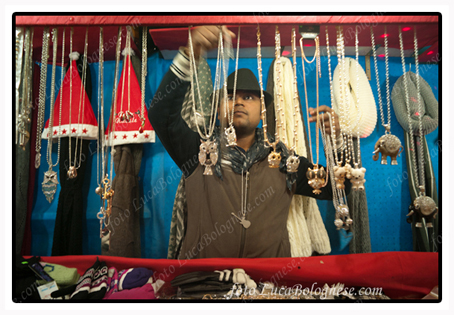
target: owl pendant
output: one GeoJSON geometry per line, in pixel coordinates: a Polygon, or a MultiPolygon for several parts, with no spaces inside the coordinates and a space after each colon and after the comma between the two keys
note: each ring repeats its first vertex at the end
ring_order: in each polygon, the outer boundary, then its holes
{"type": "Polygon", "coordinates": [[[325,183],[326,179],[326,173],[323,167],[322,166],[319,170],[318,165],[314,165],[313,169],[309,168],[308,169],[305,176],[307,176],[309,185],[314,189],[313,192],[316,195],[321,193],[320,187],[321,189],[325,183]]]}
{"type": "Polygon", "coordinates": [[[57,173],[50,168],[47,172],[44,173],[44,179],[42,183],[42,190],[48,202],[51,203],[54,197],[54,195],[57,189],[58,181],[57,177],[57,173]]]}
{"type": "Polygon", "coordinates": [[[237,145],[236,140],[237,140],[236,135],[235,129],[233,125],[232,125],[227,128],[225,128],[225,133],[227,140],[227,145],[225,146],[232,147],[237,145]]]}
{"type": "Polygon", "coordinates": [[[276,152],[274,148],[273,149],[273,150],[268,156],[269,167],[272,168],[278,168],[281,160],[281,154],[276,152]]]}
{"type": "Polygon", "coordinates": [[[288,173],[295,173],[297,172],[300,161],[298,157],[292,154],[292,155],[289,156],[286,162],[287,170],[288,173]]]}
{"type": "Polygon", "coordinates": [[[200,164],[205,167],[205,169],[203,175],[213,175],[213,173],[211,167],[215,166],[217,162],[218,158],[217,142],[209,140],[205,141],[204,142],[201,138],[201,144],[199,147],[199,153],[198,155],[200,164]]]}

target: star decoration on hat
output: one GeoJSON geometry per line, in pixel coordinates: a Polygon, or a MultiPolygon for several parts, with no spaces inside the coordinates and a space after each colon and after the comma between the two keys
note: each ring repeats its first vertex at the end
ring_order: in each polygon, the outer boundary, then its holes
{"type": "Polygon", "coordinates": [[[132,136],[135,138],[137,138],[137,134],[136,133],[132,136]]]}
{"type": "Polygon", "coordinates": [[[63,129],[62,132],[62,134],[66,134],[66,129],[63,129]]]}
{"type": "Polygon", "coordinates": [[[125,133],[123,136],[123,139],[126,139],[127,137],[127,135],[125,133]]]}
{"type": "Polygon", "coordinates": [[[87,133],[87,129],[85,127],[83,130],[84,135],[85,134],[87,133]]]}
{"type": "Polygon", "coordinates": [[[72,133],[76,133],[77,130],[74,128],[72,129],[72,133]]]}

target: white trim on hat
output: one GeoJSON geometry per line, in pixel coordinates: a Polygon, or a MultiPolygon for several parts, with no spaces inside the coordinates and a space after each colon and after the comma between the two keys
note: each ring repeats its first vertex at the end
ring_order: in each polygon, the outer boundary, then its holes
{"type": "MultiPolygon", "coordinates": [[[[82,139],[88,140],[92,140],[97,139],[98,131],[98,126],[91,125],[87,124],[71,124],[71,127],[68,123],[67,125],[62,125],[61,128],[58,126],[53,126],[53,139],[56,139],[60,137],[69,137],[69,130],[72,130],[71,137],[75,137],[79,136],[82,139]],[[60,134],[59,132],[60,129],[60,134]]],[[[43,129],[42,135],[42,139],[48,139],[49,127],[43,129]]]]}
{"type": "MultiPolygon", "coordinates": [[[[132,130],[134,131],[118,131],[112,132],[113,136],[118,136],[114,141],[113,145],[118,145],[136,143],[151,143],[155,142],[155,130],[146,130],[142,133],[132,130]]],[[[112,146],[112,142],[109,140],[107,134],[105,137],[107,147],[108,146],[112,146]]]]}

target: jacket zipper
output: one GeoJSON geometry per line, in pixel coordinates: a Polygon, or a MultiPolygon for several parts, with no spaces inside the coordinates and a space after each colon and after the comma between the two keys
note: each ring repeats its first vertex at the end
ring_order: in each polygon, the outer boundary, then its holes
{"type": "MultiPolygon", "coordinates": [[[[240,252],[239,256],[240,258],[243,257],[243,256],[245,241],[246,228],[243,227],[242,230],[241,235],[240,252]]],[[[248,191],[249,175],[249,171],[247,171],[246,174],[246,181],[245,200],[245,205],[247,205],[248,195],[248,191]]],[[[247,214],[247,210],[245,206],[244,212],[245,210],[245,215],[244,219],[247,219],[246,214],[247,214]]],[[[243,181],[243,178],[242,179],[243,181]]]]}

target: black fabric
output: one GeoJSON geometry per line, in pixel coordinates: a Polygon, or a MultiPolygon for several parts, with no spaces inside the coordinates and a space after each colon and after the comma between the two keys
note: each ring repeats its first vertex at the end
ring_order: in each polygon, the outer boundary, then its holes
{"type": "Polygon", "coordinates": [[[218,280],[220,276],[220,273],[216,272],[212,272],[196,271],[197,272],[193,272],[182,274],[177,276],[172,280],[171,281],[171,285],[174,286],[180,286],[197,283],[204,281],[214,280],[218,280]]]}
{"type": "MultiPolygon", "coordinates": [[[[77,169],[77,177],[73,179],[68,178],[67,173],[69,162],[69,138],[61,138],[61,147],[59,169],[59,181],[61,188],[59,196],[58,203],[53,240],[52,251],[52,256],[69,255],[82,255],[83,225],[85,221],[84,201],[86,196],[83,191],[83,187],[89,154],[89,140],[79,140],[78,146],[77,165],[79,162],[80,142],[82,141],[82,156],[79,169],[77,169]]],[[[71,139],[71,161],[74,165],[74,158],[76,146],[76,140],[73,136],[71,139]]]]}
{"type": "Polygon", "coordinates": [[[102,254],[105,255],[125,257],[134,257],[141,258],[140,239],[140,209],[136,209],[134,202],[139,199],[139,188],[138,175],[141,163],[143,144],[129,144],[115,147],[116,152],[114,156],[115,177],[112,183],[112,188],[114,192],[112,203],[112,213],[110,219],[110,223],[108,227],[110,232],[110,248],[102,247],[102,254]]]}
{"type": "Polygon", "coordinates": [[[15,161],[16,194],[15,199],[15,220],[16,218],[15,227],[15,251],[16,255],[21,253],[25,230],[27,216],[28,194],[30,153],[30,142],[26,143],[24,151],[19,145],[16,145],[15,150],[16,150],[15,161]]]}
{"type": "Polygon", "coordinates": [[[40,297],[36,287],[40,286],[35,282],[38,278],[35,274],[28,266],[40,262],[40,256],[34,256],[28,259],[24,259],[21,255],[16,255],[15,264],[15,269],[13,281],[14,285],[13,302],[26,302],[40,300],[40,297]]]}

